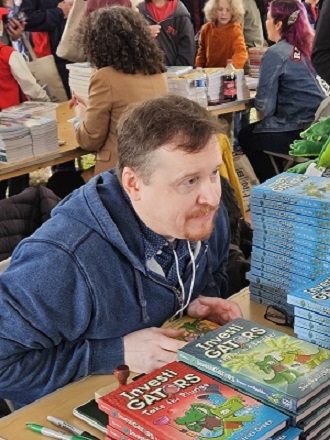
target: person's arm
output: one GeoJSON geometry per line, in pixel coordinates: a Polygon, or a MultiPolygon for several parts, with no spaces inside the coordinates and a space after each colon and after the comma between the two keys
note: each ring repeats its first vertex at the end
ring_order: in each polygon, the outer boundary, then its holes
{"type": "Polygon", "coordinates": [[[196,46],[194,38],[194,31],[192,23],[189,16],[183,18],[178,29],[179,37],[178,52],[177,57],[175,62],[177,66],[194,66],[196,51],[196,46]]]}
{"type": "Polygon", "coordinates": [[[50,99],[45,91],[36,81],[35,77],[31,73],[27,66],[26,62],[20,53],[13,51],[9,59],[9,64],[12,74],[18,83],[22,91],[26,96],[29,100],[44,101],[50,101],[50,99]]]}
{"type": "Polygon", "coordinates": [[[78,143],[84,150],[96,152],[104,145],[108,135],[110,127],[112,102],[112,92],[110,80],[98,70],[91,79],[89,90],[89,97],[88,106],[82,122],[78,125],[76,133],[78,143]]]}
{"type": "Polygon", "coordinates": [[[255,107],[259,114],[261,114],[263,118],[271,116],[276,112],[277,104],[277,96],[279,84],[279,78],[283,68],[283,61],[275,54],[271,51],[267,50],[261,60],[260,75],[255,101],[255,107]]]}
{"type": "Polygon", "coordinates": [[[232,56],[233,66],[237,69],[243,69],[244,66],[248,58],[248,54],[244,37],[241,27],[236,27],[234,28],[233,51],[233,58],[232,56]]]}
{"type": "Polygon", "coordinates": [[[205,67],[206,61],[206,38],[207,38],[205,25],[204,25],[201,30],[198,42],[198,49],[195,64],[196,67],[205,67]]]}
{"type": "Polygon", "coordinates": [[[330,2],[328,1],[323,4],[321,11],[320,16],[317,23],[313,49],[312,54],[312,63],[318,75],[330,85],[330,32],[329,28],[330,18],[330,2]]]}
{"type": "Polygon", "coordinates": [[[70,4],[63,1],[55,0],[44,0],[40,1],[36,0],[23,0],[19,10],[26,14],[27,18],[26,30],[33,32],[51,32],[59,25],[63,23],[63,21],[67,16],[71,8],[70,4]]]}

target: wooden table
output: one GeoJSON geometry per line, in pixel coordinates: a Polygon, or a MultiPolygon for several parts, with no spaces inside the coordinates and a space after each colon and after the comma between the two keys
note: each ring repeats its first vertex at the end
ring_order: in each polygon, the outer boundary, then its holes
{"type": "Polygon", "coordinates": [[[249,97],[251,98],[241,100],[231,101],[233,102],[224,103],[214,106],[208,106],[207,109],[211,114],[215,116],[225,114],[232,113],[244,110],[253,108],[254,106],[254,97],[249,97]]]}
{"type": "Polygon", "coordinates": [[[76,136],[74,131],[73,124],[66,121],[74,116],[74,109],[70,110],[67,103],[60,103],[56,110],[58,123],[58,139],[65,141],[65,144],[57,149],[43,155],[24,160],[17,162],[12,162],[4,164],[0,163],[0,181],[9,178],[17,176],[34,171],[38,170],[38,169],[63,163],[81,156],[88,153],[84,150],[79,148],[76,140],[76,136]]]}
{"type": "MultiPolygon", "coordinates": [[[[117,383],[112,375],[99,375],[97,376],[90,376],[78,382],[68,385],[49,395],[23,408],[4,418],[0,419],[0,436],[8,440],[42,440],[47,438],[29,430],[25,427],[25,423],[30,422],[39,424],[44,426],[51,427],[51,425],[46,419],[46,415],[52,415],[65,420],[70,423],[83,430],[86,429],[91,433],[103,440],[105,437],[101,432],[91,427],[81,420],[75,417],[72,412],[75,407],[93,398],[96,390],[105,386],[117,383]]],[[[243,311],[245,318],[259,322],[275,329],[284,331],[293,335],[292,329],[285,327],[279,327],[263,319],[265,308],[263,305],[255,303],[250,301],[248,288],[230,298],[239,304],[243,311]]]]}

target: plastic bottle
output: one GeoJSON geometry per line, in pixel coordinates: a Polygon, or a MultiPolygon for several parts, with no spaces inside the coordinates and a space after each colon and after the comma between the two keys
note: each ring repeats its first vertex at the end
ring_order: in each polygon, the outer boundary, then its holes
{"type": "Polygon", "coordinates": [[[223,87],[224,99],[229,101],[233,101],[237,99],[237,93],[236,78],[235,69],[232,64],[232,60],[228,59],[227,61],[227,65],[224,72],[223,79],[223,87]]]}
{"type": "Polygon", "coordinates": [[[197,75],[195,79],[195,87],[196,99],[195,99],[201,106],[205,108],[208,106],[207,89],[207,77],[202,68],[200,67],[199,67],[195,70],[197,71],[197,75]]]}

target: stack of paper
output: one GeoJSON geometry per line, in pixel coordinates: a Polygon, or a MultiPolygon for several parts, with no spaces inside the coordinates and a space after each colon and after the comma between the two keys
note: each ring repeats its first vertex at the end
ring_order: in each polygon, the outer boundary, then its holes
{"type": "Polygon", "coordinates": [[[25,126],[29,128],[32,140],[33,155],[38,156],[57,149],[58,145],[57,120],[53,118],[35,117],[37,118],[25,118],[22,122],[25,126]]]}
{"type": "Polygon", "coordinates": [[[251,270],[247,276],[250,281],[251,299],[266,304],[276,305],[285,310],[289,315],[293,315],[293,304],[288,304],[287,295],[298,289],[304,289],[312,281],[329,273],[330,269],[330,182],[328,178],[287,173],[283,173],[251,189],[251,217],[254,228],[251,270]]]}
{"type": "Polygon", "coordinates": [[[32,141],[29,129],[22,124],[17,123],[14,119],[6,117],[0,117],[0,162],[15,162],[33,157],[32,145],[32,141]]]}
{"type": "Polygon", "coordinates": [[[166,74],[167,78],[171,78],[183,75],[184,74],[188,73],[194,68],[191,66],[166,66],[166,74]]]}
{"type": "Polygon", "coordinates": [[[248,48],[250,65],[249,74],[252,77],[259,77],[260,75],[260,66],[262,57],[268,48],[264,47],[260,48],[257,47],[253,48],[248,48]]]}
{"type": "Polygon", "coordinates": [[[225,68],[205,68],[204,71],[207,77],[208,93],[208,101],[210,105],[215,105],[219,103],[223,98],[223,80],[222,76],[225,68]]]}
{"type": "Polygon", "coordinates": [[[39,116],[51,118],[56,118],[56,108],[59,104],[48,102],[37,102],[27,101],[18,105],[10,107],[2,111],[3,115],[14,118],[27,117],[35,116],[39,116]]]}
{"type": "Polygon", "coordinates": [[[239,70],[235,70],[236,78],[237,100],[242,100],[250,98],[250,91],[247,85],[246,80],[244,74],[244,70],[242,69],[237,69],[239,70]]]}
{"type": "Polygon", "coordinates": [[[178,95],[183,96],[189,99],[196,100],[195,80],[200,78],[200,73],[193,69],[192,71],[179,77],[168,78],[168,87],[170,93],[178,95]]]}
{"type": "Polygon", "coordinates": [[[256,78],[250,77],[252,76],[245,75],[245,78],[247,86],[249,90],[256,90],[258,85],[259,79],[259,77],[254,77],[256,78]]]}
{"type": "Polygon", "coordinates": [[[88,93],[90,80],[91,76],[95,73],[95,69],[91,67],[90,63],[87,62],[83,63],[79,63],[67,64],[67,68],[69,71],[69,84],[71,91],[87,101],[88,99],[88,93]]]}

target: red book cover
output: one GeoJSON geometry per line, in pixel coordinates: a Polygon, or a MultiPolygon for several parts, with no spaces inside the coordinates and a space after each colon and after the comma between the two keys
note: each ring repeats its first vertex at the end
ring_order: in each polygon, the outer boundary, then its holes
{"type": "Polygon", "coordinates": [[[288,418],[283,414],[200,372],[189,366],[177,362],[173,362],[126,385],[100,398],[98,403],[100,409],[109,414],[109,421],[119,419],[129,427],[133,427],[135,432],[149,440],[185,440],[193,438],[197,440],[220,440],[267,439],[280,430],[286,427],[288,418]]]}

